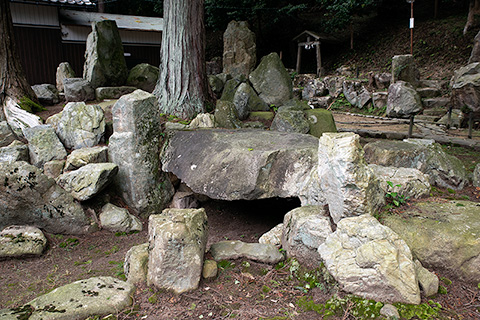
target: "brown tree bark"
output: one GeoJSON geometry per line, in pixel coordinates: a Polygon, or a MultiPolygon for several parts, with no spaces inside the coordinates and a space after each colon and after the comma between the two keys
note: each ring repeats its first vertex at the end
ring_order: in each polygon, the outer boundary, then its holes
{"type": "Polygon", "coordinates": [[[158,98],[161,112],[183,118],[193,118],[199,113],[206,112],[205,103],[210,100],[205,63],[205,37],[204,14],[204,0],[164,0],[164,30],[162,38],[160,74],[157,84],[153,92],[158,98]]]}
{"type": "Polygon", "coordinates": [[[476,15],[480,14],[480,0],[470,0],[469,5],[469,10],[467,18],[467,21],[463,31],[464,36],[473,26],[475,21],[475,15],[476,15]]]}
{"type": "MultiPolygon", "coordinates": [[[[16,52],[16,48],[14,38],[13,26],[10,9],[10,2],[1,0],[0,3],[0,84],[0,106],[3,105],[3,101],[7,95],[18,102],[22,97],[26,97],[36,102],[39,102],[31,87],[27,81],[19,58],[16,52]]],[[[3,113],[3,108],[0,109],[3,113]]]]}

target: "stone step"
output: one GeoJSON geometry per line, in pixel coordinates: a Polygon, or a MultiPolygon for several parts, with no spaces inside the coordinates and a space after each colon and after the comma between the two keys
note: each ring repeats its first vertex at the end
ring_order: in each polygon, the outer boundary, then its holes
{"type": "Polygon", "coordinates": [[[419,80],[419,84],[418,82],[419,87],[424,88],[428,88],[426,87],[432,88],[436,88],[440,90],[447,90],[448,88],[449,82],[446,80],[419,80]]]}
{"type": "Polygon", "coordinates": [[[423,105],[426,109],[435,108],[445,107],[443,108],[447,109],[450,104],[450,98],[448,97],[435,97],[433,98],[427,98],[422,100],[423,104],[423,105]]]}
{"type": "Polygon", "coordinates": [[[431,98],[439,97],[441,95],[441,91],[437,88],[429,87],[425,87],[427,88],[419,88],[416,90],[420,97],[424,99],[431,98]]]}

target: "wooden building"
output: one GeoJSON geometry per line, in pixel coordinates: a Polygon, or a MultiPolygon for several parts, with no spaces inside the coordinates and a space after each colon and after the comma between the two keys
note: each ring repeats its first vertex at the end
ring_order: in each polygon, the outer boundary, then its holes
{"type": "Polygon", "coordinates": [[[10,0],[17,51],[21,59],[28,80],[31,85],[45,83],[55,84],[56,69],[61,62],[69,62],[77,75],[82,76],[87,37],[91,30],[91,23],[95,21],[108,20],[115,20],[122,38],[127,66],[131,68],[139,63],[148,63],[156,66],[160,65],[160,56],[161,34],[163,30],[163,19],[159,18],[106,14],[95,12],[96,8],[92,0],[10,0]]]}

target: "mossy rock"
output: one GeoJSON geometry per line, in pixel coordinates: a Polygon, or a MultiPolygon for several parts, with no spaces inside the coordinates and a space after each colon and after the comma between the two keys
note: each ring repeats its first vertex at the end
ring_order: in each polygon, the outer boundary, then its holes
{"type": "Polygon", "coordinates": [[[331,112],[327,110],[323,109],[312,109],[310,110],[306,110],[305,112],[310,128],[309,133],[314,136],[320,138],[324,132],[337,132],[335,121],[331,112]]]}

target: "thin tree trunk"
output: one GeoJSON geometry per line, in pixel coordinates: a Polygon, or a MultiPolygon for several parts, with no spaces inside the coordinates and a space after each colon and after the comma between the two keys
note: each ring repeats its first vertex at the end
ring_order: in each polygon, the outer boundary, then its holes
{"type": "MultiPolygon", "coordinates": [[[[10,2],[1,0],[0,3],[0,65],[0,107],[2,106],[6,95],[18,102],[22,97],[26,97],[36,102],[39,102],[31,87],[28,83],[22,68],[21,63],[16,52],[16,47],[14,39],[14,34],[10,8],[10,2]]],[[[1,108],[1,113],[3,113],[3,108],[1,108]]]]}
{"type": "Polygon", "coordinates": [[[351,21],[350,24],[350,49],[353,50],[354,48],[354,34],[353,21],[351,21]]]}
{"type": "Polygon", "coordinates": [[[438,12],[439,0],[435,0],[434,5],[434,19],[437,19],[438,15],[438,12]]]}
{"type": "Polygon", "coordinates": [[[475,16],[476,14],[480,14],[480,0],[470,0],[469,5],[469,10],[467,18],[467,21],[463,31],[464,36],[473,26],[475,21],[475,16]]]}
{"type": "Polygon", "coordinates": [[[205,65],[205,45],[204,8],[204,0],[164,0],[164,31],[162,39],[160,73],[157,84],[153,92],[158,98],[162,112],[170,115],[174,115],[183,118],[193,118],[199,113],[205,112],[205,102],[210,100],[205,65]]]}

